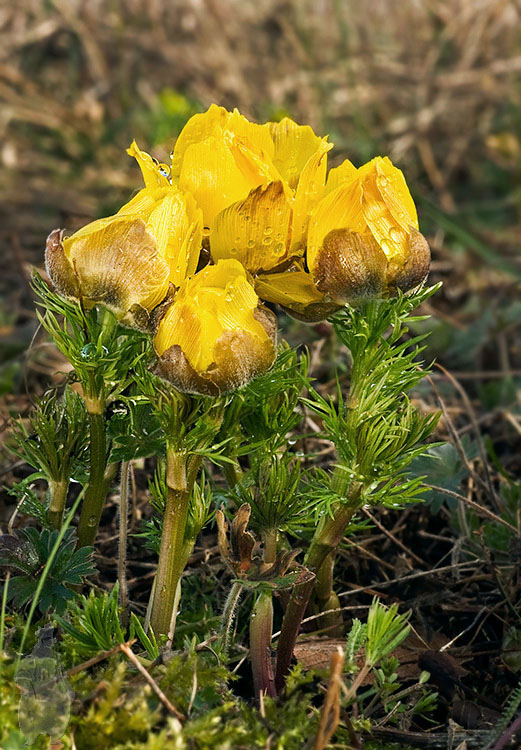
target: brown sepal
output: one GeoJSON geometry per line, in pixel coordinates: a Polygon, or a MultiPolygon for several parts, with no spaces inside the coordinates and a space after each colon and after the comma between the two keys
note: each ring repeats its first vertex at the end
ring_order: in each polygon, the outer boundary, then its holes
{"type": "Polygon", "coordinates": [[[391,277],[388,281],[389,285],[389,291],[391,295],[397,290],[404,292],[414,291],[423,283],[429,272],[431,259],[431,254],[429,246],[424,236],[415,228],[411,226],[409,234],[409,240],[408,253],[405,262],[394,275],[391,270],[391,277]]]}
{"type": "Polygon", "coordinates": [[[313,271],[313,279],[318,290],[326,294],[335,302],[339,304],[345,303],[354,304],[365,299],[380,296],[386,287],[387,257],[372,235],[364,235],[345,229],[335,229],[327,234],[318,252],[313,271]]]}
{"type": "Polygon", "coordinates": [[[46,270],[48,275],[58,292],[66,296],[78,298],[80,295],[80,287],[77,276],[73,267],[66,256],[64,251],[62,242],[63,236],[65,230],[59,229],[54,229],[46,239],[45,260],[46,270]]]}

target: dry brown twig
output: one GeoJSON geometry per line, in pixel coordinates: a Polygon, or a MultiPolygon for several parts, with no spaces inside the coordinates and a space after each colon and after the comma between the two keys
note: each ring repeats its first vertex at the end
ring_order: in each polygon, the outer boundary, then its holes
{"type": "Polygon", "coordinates": [[[331,658],[330,677],[327,691],[316,736],[305,745],[305,750],[324,750],[328,747],[329,743],[337,728],[340,720],[340,691],[342,680],[342,673],[345,657],[344,651],[338,646],[337,651],[333,653],[331,658]]]}

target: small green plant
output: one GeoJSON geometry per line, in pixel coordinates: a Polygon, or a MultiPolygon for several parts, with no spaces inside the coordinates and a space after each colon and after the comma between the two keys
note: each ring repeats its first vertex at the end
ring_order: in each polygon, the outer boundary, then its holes
{"type": "Polygon", "coordinates": [[[49,564],[50,555],[58,539],[59,531],[44,529],[40,531],[32,527],[22,530],[22,536],[4,535],[0,538],[0,567],[15,574],[10,578],[8,588],[8,598],[17,607],[23,607],[34,600],[39,587],[41,574],[46,570],[46,577],[37,599],[38,606],[41,612],[53,611],[61,613],[65,610],[66,602],[73,598],[73,587],[81,585],[85,578],[95,573],[96,569],[91,559],[93,549],[88,547],[76,549],[76,538],[74,530],[67,529],[53,559],[49,564]]]}
{"type": "Polygon", "coordinates": [[[92,589],[88,596],[80,596],[68,603],[66,617],[55,617],[58,623],[69,637],[72,650],[82,657],[87,658],[96,654],[100,651],[110,650],[114,646],[125,642],[125,634],[120,622],[120,609],[118,603],[118,585],[116,584],[110,593],[96,594],[92,589]]]}
{"type": "MultiPolygon", "coordinates": [[[[83,399],[67,385],[61,398],[56,392],[50,392],[37,402],[35,409],[30,416],[27,425],[23,422],[14,423],[12,433],[14,441],[13,452],[37,471],[24,481],[26,485],[37,479],[45,479],[48,485],[47,520],[51,527],[59,528],[63,518],[71,478],[83,474],[83,465],[87,448],[86,415],[83,399]]],[[[26,512],[30,509],[26,503],[26,512]]],[[[34,504],[29,507],[34,510],[34,504]]]]}

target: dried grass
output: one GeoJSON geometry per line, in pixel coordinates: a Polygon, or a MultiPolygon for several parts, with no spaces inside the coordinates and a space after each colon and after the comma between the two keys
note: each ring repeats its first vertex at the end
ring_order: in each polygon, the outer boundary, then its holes
{"type": "MultiPolygon", "coordinates": [[[[454,211],[469,195],[461,186],[483,184],[483,163],[492,161],[511,174],[520,174],[521,148],[516,128],[521,118],[521,3],[510,0],[317,0],[115,0],[51,0],[24,0],[0,8],[0,159],[4,167],[0,181],[0,205],[8,208],[0,229],[4,241],[14,232],[19,235],[25,257],[37,260],[44,236],[55,225],[77,226],[100,211],[113,209],[135,185],[139,177],[122,150],[136,134],[147,147],[151,138],[150,111],[157,111],[160,94],[167,88],[184,93],[198,108],[216,101],[228,107],[237,106],[251,117],[266,118],[284,111],[330,135],[340,150],[359,162],[379,152],[388,152],[445,211],[454,211]]],[[[159,153],[170,150],[167,142],[159,153]]]]}

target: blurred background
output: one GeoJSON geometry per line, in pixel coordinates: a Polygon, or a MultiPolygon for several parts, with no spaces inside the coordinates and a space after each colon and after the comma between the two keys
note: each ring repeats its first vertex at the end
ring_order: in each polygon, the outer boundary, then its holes
{"type": "MultiPolygon", "coordinates": [[[[521,1],[515,0],[254,0],[22,0],[6,3],[0,9],[0,136],[1,342],[0,392],[18,401],[59,368],[54,349],[44,345],[30,346],[38,325],[28,283],[31,263],[42,268],[45,237],[55,226],[73,230],[97,216],[113,213],[142,181],[138,169],[124,151],[133,138],[163,161],[187,118],[215,102],[261,121],[289,116],[329,136],[336,147],[332,164],[347,156],[358,165],[378,154],[387,154],[404,170],[418,205],[422,230],[429,238],[434,253],[432,280],[443,280],[445,286],[427,311],[434,314],[430,351],[463,377],[476,379],[476,372],[493,372],[482,384],[486,398],[509,399],[503,381],[498,395],[497,372],[516,378],[516,359],[520,354],[513,337],[521,317],[519,297],[521,227],[521,1]]],[[[320,326],[298,333],[312,341],[324,333],[320,326]]]]}

